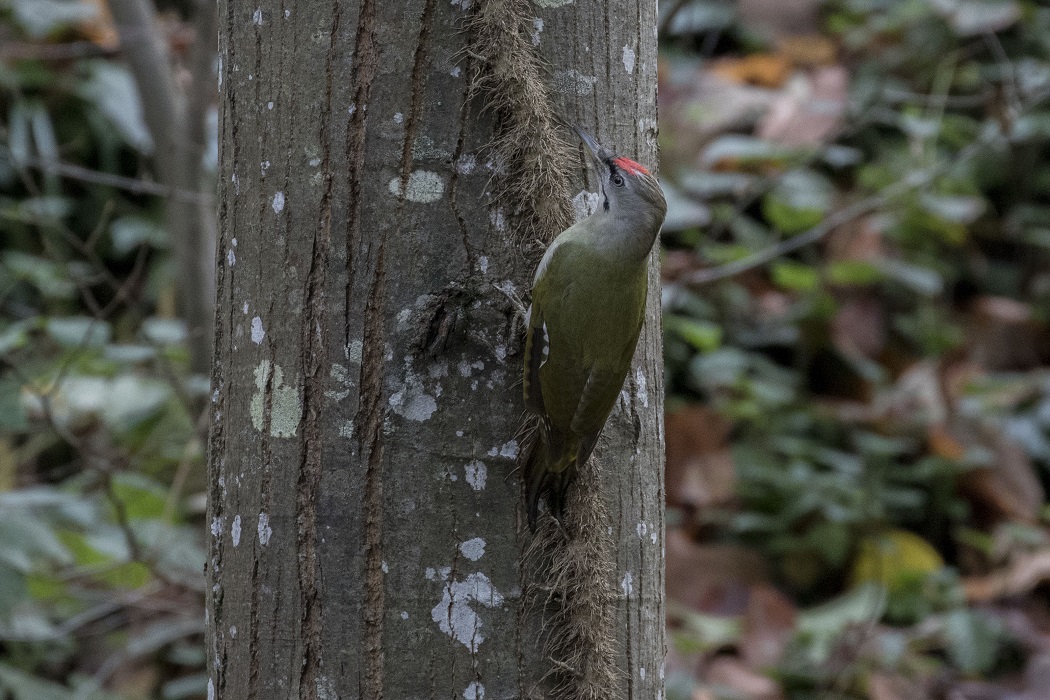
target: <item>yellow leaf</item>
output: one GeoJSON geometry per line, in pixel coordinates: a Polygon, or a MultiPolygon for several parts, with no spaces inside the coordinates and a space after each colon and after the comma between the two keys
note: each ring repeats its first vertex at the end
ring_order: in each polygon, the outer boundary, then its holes
{"type": "Polygon", "coordinates": [[[877,582],[892,590],[912,579],[933,573],[944,567],[944,561],[934,547],[918,535],[904,530],[895,529],[862,540],[853,566],[852,577],[853,587],[870,582],[877,582]]]}

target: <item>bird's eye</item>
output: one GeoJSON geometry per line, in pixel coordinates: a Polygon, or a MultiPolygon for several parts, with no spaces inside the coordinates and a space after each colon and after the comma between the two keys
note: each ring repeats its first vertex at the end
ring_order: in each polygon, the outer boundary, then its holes
{"type": "Polygon", "coordinates": [[[624,186],[625,182],[624,178],[620,174],[616,174],[612,176],[612,181],[615,186],[620,187],[624,186]]]}

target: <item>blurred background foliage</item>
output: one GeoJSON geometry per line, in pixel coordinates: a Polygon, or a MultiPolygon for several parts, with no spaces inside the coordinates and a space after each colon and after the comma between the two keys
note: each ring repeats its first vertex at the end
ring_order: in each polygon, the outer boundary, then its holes
{"type": "MultiPolygon", "coordinates": [[[[1050,9],[1032,0],[668,0],[661,3],[661,168],[671,205],[663,240],[664,321],[667,385],[668,610],[673,642],[665,674],[671,700],[814,698],[1049,698],[1050,679],[1050,313],[1050,9]]],[[[170,197],[203,198],[162,184],[150,162],[155,146],[104,0],[0,0],[0,698],[204,698],[203,596],[204,488],[202,437],[207,428],[208,379],[189,372],[191,332],[177,316],[176,272],[163,207],[170,197]]],[[[191,82],[192,2],[166,2],[158,28],[173,59],[176,84],[191,82]]],[[[215,177],[214,109],[210,110],[204,178],[215,177]]]]}
{"type": "Polygon", "coordinates": [[[674,644],[667,673],[670,698],[1050,698],[1050,545],[1046,489],[1050,481],[1050,116],[1050,8],[1039,2],[984,0],[828,0],[661,2],[661,170],[673,204],[664,233],[664,320],[667,385],[668,594],[674,644]]]}
{"type": "MultiPolygon", "coordinates": [[[[0,435],[0,697],[21,700],[203,697],[205,689],[203,631],[204,503],[201,416],[209,378],[188,375],[187,325],[176,318],[173,263],[162,215],[163,199],[173,194],[157,182],[148,162],[154,148],[133,77],[122,60],[117,36],[104,1],[4,0],[0,2],[0,435]]],[[[167,14],[161,26],[179,71],[193,30],[176,14],[167,14]]]]}

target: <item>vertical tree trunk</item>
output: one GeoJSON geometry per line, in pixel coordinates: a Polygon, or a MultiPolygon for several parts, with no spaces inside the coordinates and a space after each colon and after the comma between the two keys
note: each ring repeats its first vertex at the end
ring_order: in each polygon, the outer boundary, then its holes
{"type": "MultiPolygon", "coordinates": [[[[552,665],[522,595],[521,554],[530,537],[520,521],[515,462],[521,404],[519,331],[506,292],[526,293],[537,249],[515,233],[519,217],[498,192],[503,174],[514,168],[486,149],[495,128],[484,95],[467,98],[471,77],[487,69],[470,49],[467,23],[480,0],[345,0],[286,2],[226,0],[220,4],[221,115],[220,236],[213,435],[211,440],[210,689],[221,698],[544,698],[552,665]]],[[[654,261],[649,316],[631,377],[605,436],[602,483],[613,541],[614,645],[619,676],[607,697],[660,698],[663,651],[662,385],[657,280],[654,261]]],[[[523,5],[538,16],[519,30],[547,64],[541,72],[555,109],[625,155],[655,166],[655,3],[650,0],[545,0],[523,5]]],[[[585,205],[585,160],[577,149],[570,168],[577,205],[585,205]]]]}

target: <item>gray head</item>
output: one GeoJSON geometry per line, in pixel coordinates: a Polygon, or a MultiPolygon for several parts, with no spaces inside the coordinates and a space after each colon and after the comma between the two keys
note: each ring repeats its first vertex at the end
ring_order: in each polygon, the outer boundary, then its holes
{"type": "Polygon", "coordinates": [[[603,200],[601,208],[618,218],[627,219],[648,230],[652,229],[654,237],[666,214],[666,203],[658,180],[642,165],[626,157],[613,154],[577,127],[576,132],[589,149],[597,171],[603,200]]]}

